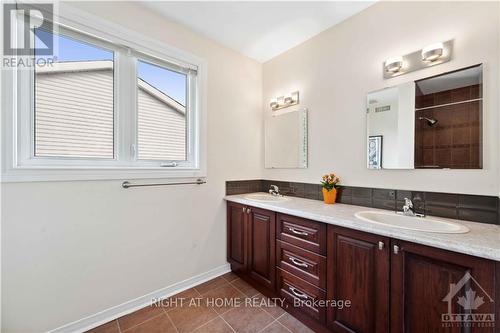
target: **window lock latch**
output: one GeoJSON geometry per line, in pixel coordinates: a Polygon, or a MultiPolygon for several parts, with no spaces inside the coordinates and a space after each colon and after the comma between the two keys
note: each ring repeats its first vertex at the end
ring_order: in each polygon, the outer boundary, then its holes
{"type": "Polygon", "coordinates": [[[163,167],[176,167],[178,164],[175,162],[169,162],[167,163],[161,163],[160,166],[163,167]]]}
{"type": "Polygon", "coordinates": [[[130,147],[130,154],[133,160],[134,159],[136,158],[136,154],[137,150],[136,151],[136,146],[135,144],[131,144],[130,147]]]}

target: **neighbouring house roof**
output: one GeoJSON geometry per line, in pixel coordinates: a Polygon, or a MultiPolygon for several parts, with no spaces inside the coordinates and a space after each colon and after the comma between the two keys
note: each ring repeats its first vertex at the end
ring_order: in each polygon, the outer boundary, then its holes
{"type": "MultiPolygon", "coordinates": [[[[36,74],[56,74],[67,73],[86,72],[105,71],[112,70],[113,66],[113,62],[108,60],[104,60],[100,61],[86,61],[56,62],[51,66],[40,66],[36,68],[36,74]]],[[[152,85],[139,78],[137,79],[139,88],[153,97],[169,106],[181,114],[185,115],[186,110],[184,106],[152,85]]]]}

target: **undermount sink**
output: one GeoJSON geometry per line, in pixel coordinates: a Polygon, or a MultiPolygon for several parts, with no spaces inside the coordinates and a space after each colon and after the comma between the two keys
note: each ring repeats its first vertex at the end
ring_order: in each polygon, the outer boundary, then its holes
{"type": "Polygon", "coordinates": [[[278,202],[290,200],[288,198],[281,196],[275,196],[270,194],[260,193],[254,193],[256,194],[252,194],[245,196],[245,199],[251,200],[259,202],[278,202]]]}
{"type": "Polygon", "coordinates": [[[356,217],[364,221],[372,223],[396,228],[435,233],[447,233],[452,234],[465,233],[469,232],[469,228],[463,225],[449,221],[425,217],[416,217],[406,216],[392,212],[366,211],[362,211],[354,214],[356,217]]]}

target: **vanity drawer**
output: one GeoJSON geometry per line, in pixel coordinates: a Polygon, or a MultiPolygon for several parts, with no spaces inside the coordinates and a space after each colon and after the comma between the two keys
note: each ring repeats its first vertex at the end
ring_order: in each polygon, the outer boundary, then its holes
{"type": "Polygon", "coordinates": [[[326,287],[326,259],[325,257],[279,240],[276,241],[276,249],[277,265],[282,269],[293,274],[302,279],[320,288],[325,289],[326,287]]]}
{"type": "Polygon", "coordinates": [[[282,214],[278,214],[277,233],[279,239],[307,250],[324,255],[326,252],[326,224],[312,221],[293,216],[282,214]]]}
{"type": "Polygon", "coordinates": [[[318,321],[324,324],[326,317],[326,311],[325,307],[319,307],[317,301],[321,300],[325,300],[325,292],[290,273],[289,273],[279,268],[277,270],[277,284],[280,297],[282,297],[291,305],[318,321]]]}

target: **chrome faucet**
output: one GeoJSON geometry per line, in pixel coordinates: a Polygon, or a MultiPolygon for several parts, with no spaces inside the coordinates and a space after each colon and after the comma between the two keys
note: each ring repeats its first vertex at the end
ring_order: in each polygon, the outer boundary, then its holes
{"type": "Polygon", "coordinates": [[[279,193],[279,189],[278,186],[274,185],[270,185],[269,193],[273,195],[274,196],[283,196],[279,193]]]}
{"type": "Polygon", "coordinates": [[[414,205],[411,199],[407,198],[404,198],[405,203],[403,206],[403,212],[402,212],[404,216],[417,217],[424,217],[424,215],[422,214],[416,213],[415,210],[414,205]]]}

